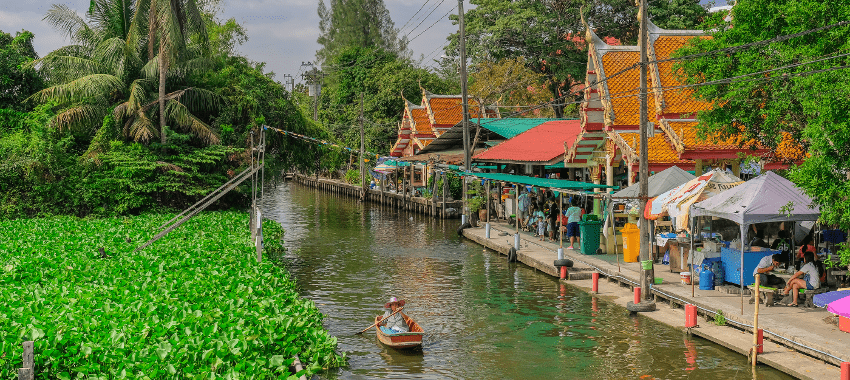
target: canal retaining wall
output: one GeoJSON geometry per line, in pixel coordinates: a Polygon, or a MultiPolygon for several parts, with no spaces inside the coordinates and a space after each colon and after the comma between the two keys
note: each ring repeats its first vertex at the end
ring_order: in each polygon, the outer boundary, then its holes
{"type": "Polygon", "coordinates": [[[414,212],[444,219],[460,218],[460,211],[463,205],[461,200],[448,200],[419,197],[414,197],[409,193],[400,194],[392,191],[383,191],[379,189],[364,189],[358,186],[334,179],[311,177],[300,174],[289,174],[285,176],[297,183],[340,196],[346,196],[354,198],[362,198],[367,201],[385,205],[398,210],[414,212]]]}
{"type": "MultiPolygon", "coordinates": [[[[839,365],[850,360],[850,334],[839,331],[837,327],[823,320],[830,315],[822,309],[811,309],[778,306],[760,309],[759,324],[765,332],[764,353],[758,356],[758,361],[799,378],[820,379],[837,379],[841,376],[839,365]]],[[[740,296],[712,290],[700,290],[681,284],[679,273],[669,271],[667,266],[657,265],[655,273],[664,282],[651,288],[659,309],[642,315],[712,341],[747,356],[753,344],[752,336],[753,306],[748,303],[750,297],[746,296],[742,314],[740,296]],[[685,329],[684,304],[696,305],[702,318],[698,327],[685,329]],[[726,319],[725,325],[718,325],[715,321],[720,313],[726,319]]],[[[564,284],[590,291],[592,284],[590,278],[593,271],[608,281],[599,281],[599,291],[597,295],[624,306],[632,299],[632,289],[640,283],[640,264],[620,262],[622,256],[610,255],[583,255],[576,251],[565,248],[564,257],[575,261],[575,266],[569,270],[567,280],[562,280],[564,284]]],[[[553,262],[557,257],[558,244],[542,241],[521,231],[520,248],[516,253],[518,261],[549,275],[559,278],[559,274],[553,262]]],[[[491,250],[507,255],[513,246],[515,230],[506,224],[493,223],[489,240],[481,227],[463,229],[463,236],[491,250]]]]}

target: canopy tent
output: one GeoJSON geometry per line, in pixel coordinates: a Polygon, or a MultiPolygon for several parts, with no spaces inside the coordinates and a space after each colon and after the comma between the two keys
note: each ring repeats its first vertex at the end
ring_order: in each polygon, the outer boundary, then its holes
{"type": "Polygon", "coordinates": [[[468,175],[480,178],[520,184],[546,188],[572,190],[582,190],[591,191],[597,188],[618,188],[615,186],[609,186],[582,182],[559,179],[551,179],[499,173],[470,173],[466,172],[461,175],[468,175]]]}
{"type": "MultiPolygon", "coordinates": [[[[740,224],[741,246],[741,261],[740,268],[744,268],[744,253],[746,249],[745,245],[748,240],[746,235],[749,225],[759,223],[785,221],[810,221],[817,220],[820,215],[818,208],[813,205],[813,201],[790,181],[772,172],[767,172],[741,185],[723,192],[711,198],[702,201],[691,206],[691,216],[710,216],[724,218],[740,224]]],[[[742,293],[741,298],[743,314],[743,290],[744,282],[742,273],[741,283],[742,293]]]]}
{"type": "MultiPolygon", "coordinates": [[[[697,177],[676,166],[672,166],[664,170],[649,177],[648,180],[648,197],[655,197],[697,177]]],[[[639,197],[640,183],[636,183],[628,187],[613,194],[612,197],[616,198],[639,197]]]]}
{"type": "Polygon", "coordinates": [[[727,172],[720,170],[715,170],[695,178],[664,193],[649,201],[644,214],[647,219],[653,220],[666,213],[676,220],[676,230],[688,229],[688,215],[690,206],[696,202],[702,201],[719,193],[743,183],[741,179],[727,172]]]}
{"type": "Polygon", "coordinates": [[[768,172],[741,185],[723,192],[711,198],[693,205],[692,216],[714,216],[726,219],[745,225],[769,222],[786,221],[816,221],[820,215],[819,209],[813,205],[813,201],[790,181],[772,172],[768,172]]]}
{"type": "Polygon", "coordinates": [[[384,174],[394,172],[398,167],[409,166],[412,164],[408,162],[402,162],[391,159],[385,158],[387,157],[383,157],[378,160],[378,165],[373,169],[375,172],[384,173],[384,174]]]}

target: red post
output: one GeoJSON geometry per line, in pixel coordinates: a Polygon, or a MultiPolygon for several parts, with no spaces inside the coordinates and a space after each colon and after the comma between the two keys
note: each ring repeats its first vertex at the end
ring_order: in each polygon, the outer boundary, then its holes
{"type": "Polygon", "coordinates": [[[841,365],[841,375],[840,379],[843,380],[850,380],[850,362],[843,362],[841,365]]]}
{"type": "Polygon", "coordinates": [[[641,300],[641,288],[639,287],[634,287],[634,304],[639,304],[641,300]]]}
{"type": "Polygon", "coordinates": [[[758,329],[757,332],[757,353],[762,355],[763,351],[763,329],[758,329]]]}
{"type": "Polygon", "coordinates": [[[561,266],[560,269],[560,279],[562,279],[562,280],[567,278],[567,267],[565,266],[561,266]]]}
{"type": "Polygon", "coordinates": [[[691,304],[687,304],[685,307],[685,328],[692,328],[697,326],[697,307],[691,304]]]}
{"type": "Polygon", "coordinates": [[[598,272],[594,272],[593,274],[592,272],[592,292],[594,293],[598,293],[598,286],[599,274],[598,272]]]}

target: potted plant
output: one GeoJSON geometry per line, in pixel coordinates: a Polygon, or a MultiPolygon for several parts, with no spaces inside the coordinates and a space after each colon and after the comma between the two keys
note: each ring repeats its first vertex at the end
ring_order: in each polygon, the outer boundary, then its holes
{"type": "Polygon", "coordinates": [[[485,199],[479,196],[469,198],[466,202],[466,204],[470,212],[472,221],[471,219],[470,223],[474,226],[476,225],[480,215],[478,211],[482,211],[485,203],[485,199]]]}

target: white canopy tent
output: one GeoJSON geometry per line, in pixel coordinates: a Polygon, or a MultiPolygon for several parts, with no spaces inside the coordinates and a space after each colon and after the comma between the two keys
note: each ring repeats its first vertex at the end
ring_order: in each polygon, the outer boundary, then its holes
{"type": "MultiPolygon", "coordinates": [[[[747,240],[746,233],[750,224],[785,221],[816,221],[820,215],[819,209],[814,205],[812,200],[790,181],[770,171],[733,188],[724,191],[710,198],[694,204],[690,208],[691,223],[694,217],[703,216],[712,216],[730,220],[739,224],[741,232],[741,268],[743,268],[743,254],[747,240]]],[[[742,275],[741,288],[743,289],[744,283],[742,275]]],[[[742,292],[742,314],[743,312],[743,291],[742,292]]]]}
{"type": "MultiPolygon", "coordinates": [[[[676,166],[672,166],[664,170],[653,175],[648,178],[648,197],[655,197],[697,177],[676,166]]],[[[639,197],[640,183],[638,182],[624,189],[612,194],[613,198],[639,197]]]]}

